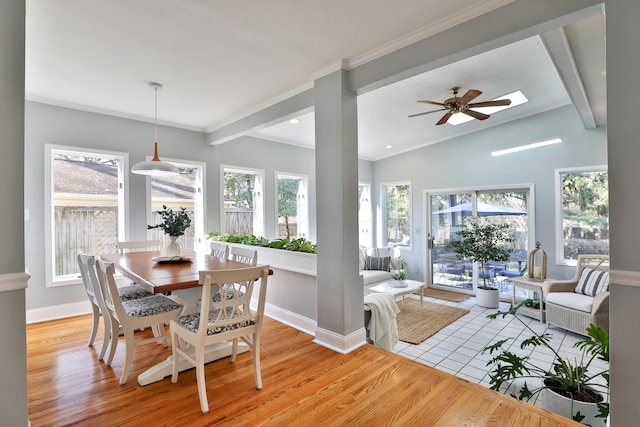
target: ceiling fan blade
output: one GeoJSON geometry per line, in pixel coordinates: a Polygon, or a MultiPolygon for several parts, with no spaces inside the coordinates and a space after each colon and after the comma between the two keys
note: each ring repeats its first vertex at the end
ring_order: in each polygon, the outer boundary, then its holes
{"type": "Polygon", "coordinates": [[[438,102],[431,101],[427,100],[418,100],[417,102],[429,104],[441,106],[445,107],[445,104],[438,102]]]}
{"type": "Polygon", "coordinates": [[[436,125],[440,125],[445,124],[452,115],[452,113],[451,112],[447,112],[436,124],[436,125]]]}
{"type": "Polygon", "coordinates": [[[446,110],[444,109],[445,108],[441,109],[425,112],[410,115],[407,117],[415,117],[424,115],[436,112],[442,111],[446,110]]]}
{"type": "Polygon", "coordinates": [[[511,100],[509,99],[501,99],[503,100],[488,101],[469,104],[468,105],[469,108],[490,107],[495,106],[507,106],[511,104],[511,100]]]}
{"type": "Polygon", "coordinates": [[[482,94],[482,92],[478,90],[472,89],[470,90],[469,90],[458,100],[458,104],[467,104],[468,102],[482,94]]]}
{"type": "Polygon", "coordinates": [[[484,120],[490,117],[490,115],[467,109],[465,110],[463,110],[462,113],[466,114],[476,119],[480,120],[484,120]]]}

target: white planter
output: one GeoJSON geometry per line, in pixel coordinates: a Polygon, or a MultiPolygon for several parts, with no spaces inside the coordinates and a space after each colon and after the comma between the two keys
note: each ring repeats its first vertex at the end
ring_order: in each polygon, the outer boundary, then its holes
{"type": "Polygon", "coordinates": [[[599,412],[596,403],[587,403],[573,400],[573,408],[571,399],[563,396],[548,389],[544,391],[548,394],[547,398],[550,403],[550,408],[547,408],[555,413],[571,419],[573,415],[578,412],[585,417],[580,423],[595,427],[606,427],[606,420],[603,418],[596,418],[596,416],[599,412]]]}
{"type": "Polygon", "coordinates": [[[482,307],[489,308],[498,308],[499,304],[499,298],[500,294],[498,289],[485,289],[478,287],[476,290],[476,304],[482,307]]]}

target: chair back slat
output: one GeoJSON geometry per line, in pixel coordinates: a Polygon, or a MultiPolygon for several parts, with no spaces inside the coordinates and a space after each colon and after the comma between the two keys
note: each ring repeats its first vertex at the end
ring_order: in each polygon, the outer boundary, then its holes
{"type": "Polygon", "coordinates": [[[220,242],[212,241],[210,244],[211,256],[217,257],[225,260],[229,258],[229,246],[226,244],[220,242]]]}
{"type": "Polygon", "coordinates": [[[234,261],[256,266],[258,259],[258,255],[257,250],[254,250],[242,247],[232,246],[231,249],[231,259],[234,261]]]}

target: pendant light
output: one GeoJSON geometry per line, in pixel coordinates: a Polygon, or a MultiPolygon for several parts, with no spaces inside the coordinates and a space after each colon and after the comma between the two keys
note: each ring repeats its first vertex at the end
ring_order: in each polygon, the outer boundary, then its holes
{"type": "Polygon", "coordinates": [[[145,161],[137,163],[132,167],[132,173],[141,175],[160,176],[170,176],[179,174],[178,168],[171,164],[160,160],[158,156],[157,127],[157,92],[163,88],[162,84],[152,82],[148,85],[155,91],[155,132],[154,155],[153,159],[149,161],[145,161]]]}

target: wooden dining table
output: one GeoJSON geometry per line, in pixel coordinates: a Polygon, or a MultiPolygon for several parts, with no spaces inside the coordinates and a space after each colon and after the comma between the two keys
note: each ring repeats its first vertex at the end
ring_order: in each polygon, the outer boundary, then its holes
{"type": "MultiPolygon", "coordinates": [[[[169,294],[184,306],[182,314],[196,313],[198,309],[198,301],[201,295],[199,280],[199,270],[224,270],[251,267],[247,264],[223,259],[208,254],[183,251],[181,255],[182,259],[164,257],[160,251],[141,251],[136,252],[105,254],[100,256],[103,260],[113,263],[116,270],[126,277],[150,291],[156,293],[169,294]]],[[[138,382],[142,386],[161,380],[172,374],[172,355],[145,371],[138,376],[138,382]]],[[[223,343],[208,347],[205,351],[205,361],[208,362],[226,357],[231,355],[231,343],[223,343]]],[[[182,360],[179,367],[180,371],[193,368],[188,362],[182,360]]],[[[248,346],[238,343],[238,354],[248,351],[248,346]]]]}

